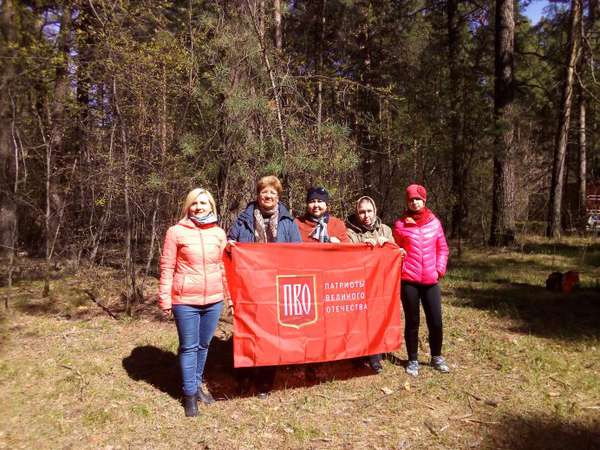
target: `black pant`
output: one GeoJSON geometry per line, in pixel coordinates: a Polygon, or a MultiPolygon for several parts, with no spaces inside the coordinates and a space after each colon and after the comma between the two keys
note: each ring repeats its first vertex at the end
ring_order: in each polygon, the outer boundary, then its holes
{"type": "Polygon", "coordinates": [[[277,370],[277,366],[262,366],[256,368],[254,374],[254,380],[255,386],[260,393],[267,393],[271,391],[273,387],[276,374],[277,370]]]}
{"type": "Polygon", "coordinates": [[[259,393],[271,391],[273,386],[277,370],[277,366],[261,366],[257,367],[236,368],[236,376],[238,379],[239,387],[243,394],[253,386],[259,393]]]}
{"type": "Polygon", "coordinates": [[[371,367],[376,364],[380,364],[383,358],[383,354],[375,354],[367,357],[368,360],[371,367]]]}
{"type": "Polygon", "coordinates": [[[420,318],[419,304],[422,302],[429,333],[429,343],[431,356],[440,356],[442,347],[443,335],[441,305],[441,292],[438,284],[430,285],[422,285],[403,281],[401,285],[401,296],[405,319],[405,332],[404,334],[407,350],[409,360],[418,360],[418,338],[420,318]]]}

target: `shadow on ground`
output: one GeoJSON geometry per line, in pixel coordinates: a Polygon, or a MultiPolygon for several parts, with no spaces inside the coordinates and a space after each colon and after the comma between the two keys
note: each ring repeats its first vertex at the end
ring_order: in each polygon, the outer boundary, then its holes
{"type": "Polygon", "coordinates": [[[550,338],[565,339],[577,339],[587,337],[600,337],[600,291],[596,289],[581,289],[569,294],[549,292],[544,288],[528,284],[516,283],[504,283],[491,288],[455,288],[453,291],[457,298],[451,301],[453,305],[492,311],[501,316],[516,320],[512,331],[528,333],[550,338]]]}
{"type": "Polygon", "coordinates": [[[181,387],[181,380],[177,362],[177,357],[174,353],[152,346],[148,345],[134,348],[129,356],[123,358],[122,363],[130,378],[136,381],[144,381],[160,391],[166,393],[174,398],[179,398],[181,387]]]}
{"type": "Polygon", "coordinates": [[[27,297],[19,299],[19,301],[13,301],[10,306],[18,311],[26,314],[35,316],[40,315],[50,316],[51,315],[59,315],[64,313],[64,305],[55,301],[51,298],[36,298],[33,294],[30,300],[27,297]]]}
{"type": "Polygon", "coordinates": [[[506,276],[499,276],[499,272],[505,275],[512,273],[529,273],[533,271],[538,271],[544,274],[549,274],[562,269],[550,261],[546,262],[535,261],[535,263],[509,256],[499,258],[496,258],[492,261],[483,261],[479,260],[475,261],[451,261],[449,265],[449,279],[471,282],[485,282],[508,283],[512,280],[506,276]]]}
{"type": "Polygon", "coordinates": [[[521,248],[523,253],[554,255],[560,255],[579,259],[580,264],[589,265],[594,267],[600,266],[600,244],[593,244],[585,246],[571,245],[564,243],[530,243],[525,245],[521,248]]]}
{"type": "Polygon", "coordinates": [[[594,244],[586,246],[578,245],[543,243],[534,244],[530,243],[509,253],[495,252],[484,249],[480,257],[474,260],[454,258],[449,259],[449,279],[476,282],[510,282],[512,279],[499,277],[499,272],[505,277],[515,273],[523,273],[540,272],[546,276],[556,271],[576,270],[585,273],[587,267],[600,267],[600,244],[594,244]],[[528,258],[537,255],[546,255],[561,258],[560,263],[556,262],[554,258],[528,258]]]}
{"type": "MultiPolygon", "coordinates": [[[[34,316],[60,316],[69,320],[88,320],[98,317],[104,317],[118,319],[127,317],[126,308],[126,300],[123,296],[111,298],[97,298],[88,294],[82,288],[59,291],[63,295],[56,298],[41,298],[38,293],[32,293],[31,296],[22,294],[10,303],[10,307],[22,313],[34,316]]],[[[145,319],[158,321],[163,320],[163,314],[157,306],[157,295],[150,295],[131,305],[131,316],[138,319],[145,319]]]]}
{"type": "Polygon", "coordinates": [[[598,419],[588,424],[570,422],[547,416],[526,417],[518,416],[509,416],[498,425],[498,429],[488,434],[480,446],[484,448],[498,448],[518,450],[569,450],[574,449],[585,450],[600,449],[600,431],[598,419]]]}
{"type": "Polygon", "coordinates": [[[579,245],[572,245],[565,243],[527,243],[522,246],[522,250],[524,253],[543,254],[558,254],[571,257],[578,256],[584,252],[587,254],[596,253],[600,253],[600,244],[597,243],[585,246],[579,245]]]}
{"type": "MultiPolygon", "coordinates": [[[[252,378],[252,370],[233,369],[233,338],[223,339],[216,337],[212,339],[205,370],[205,381],[214,397],[219,400],[224,400],[241,397],[248,397],[257,394],[252,378]]],[[[129,356],[123,358],[122,364],[131,379],[138,381],[144,381],[158,390],[176,399],[181,397],[181,377],[179,372],[177,355],[157,347],[147,345],[134,348],[129,356]]],[[[325,382],[348,379],[353,377],[374,375],[370,368],[351,360],[306,365],[277,366],[273,390],[303,388],[325,382]]]]}

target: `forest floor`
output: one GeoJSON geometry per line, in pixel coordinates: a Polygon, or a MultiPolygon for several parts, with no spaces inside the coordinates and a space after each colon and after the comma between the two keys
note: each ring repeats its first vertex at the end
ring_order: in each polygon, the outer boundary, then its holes
{"type": "MultiPolygon", "coordinates": [[[[498,250],[465,246],[461,258],[453,257],[448,275],[443,282],[445,333],[445,352],[452,373],[440,374],[428,367],[427,340],[422,326],[420,359],[423,363],[418,379],[404,374],[405,353],[402,349],[384,360],[384,373],[377,375],[346,361],[318,365],[316,382],[306,382],[302,367],[288,367],[278,370],[275,389],[267,400],[239,394],[232,366],[231,318],[223,317],[212,344],[207,369],[207,382],[218,402],[209,407],[201,407],[201,417],[185,419],[179,400],[179,378],[176,359],[177,339],[174,323],[161,319],[155,305],[156,279],[146,281],[147,303],[134,307],[135,319],[125,318],[119,296],[121,281],[114,269],[82,269],[70,274],[66,264],[55,273],[50,299],[41,298],[43,281],[27,279],[17,283],[0,321],[0,448],[56,448],[155,449],[188,448],[229,449],[277,448],[412,449],[429,448],[600,449],[600,242],[591,238],[567,238],[558,243],[531,237],[512,249],[498,250]],[[581,288],[569,296],[544,290],[545,280],[552,271],[578,270],[581,274],[581,288]],[[119,316],[116,321],[91,301],[86,289],[119,316]]],[[[19,260],[20,276],[24,278],[32,261],[19,260]]],[[[6,288],[0,288],[0,299],[6,298],[6,288]]]]}

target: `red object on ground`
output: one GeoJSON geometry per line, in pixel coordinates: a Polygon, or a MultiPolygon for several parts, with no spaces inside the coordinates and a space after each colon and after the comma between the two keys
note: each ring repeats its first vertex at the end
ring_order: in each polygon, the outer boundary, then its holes
{"type": "Polygon", "coordinates": [[[403,331],[401,319],[400,284],[401,254],[398,247],[393,244],[372,248],[365,244],[239,244],[224,254],[224,258],[228,281],[235,308],[234,325],[234,367],[241,367],[306,363],[336,360],[397,350],[401,347],[403,331]]]}
{"type": "Polygon", "coordinates": [[[568,271],[563,276],[561,288],[563,293],[570,294],[575,286],[579,283],[579,272],[575,271],[568,271]]]}

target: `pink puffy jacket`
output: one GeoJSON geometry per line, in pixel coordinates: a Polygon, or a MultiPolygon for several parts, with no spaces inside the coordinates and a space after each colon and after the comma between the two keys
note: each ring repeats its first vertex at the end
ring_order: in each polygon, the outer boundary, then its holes
{"type": "Polygon", "coordinates": [[[224,230],[217,226],[198,228],[190,219],[184,219],[168,229],[165,239],[160,264],[161,273],[159,291],[159,304],[162,309],[170,309],[173,304],[205,305],[222,301],[227,295],[224,270],[222,260],[222,254],[227,242],[224,230]]]}
{"type": "Polygon", "coordinates": [[[411,217],[403,217],[395,221],[393,229],[393,235],[396,242],[400,247],[406,250],[407,254],[403,262],[402,275],[402,280],[425,285],[431,285],[437,283],[438,279],[445,275],[449,252],[443,229],[439,220],[432,215],[431,220],[420,227],[411,217]]]}

